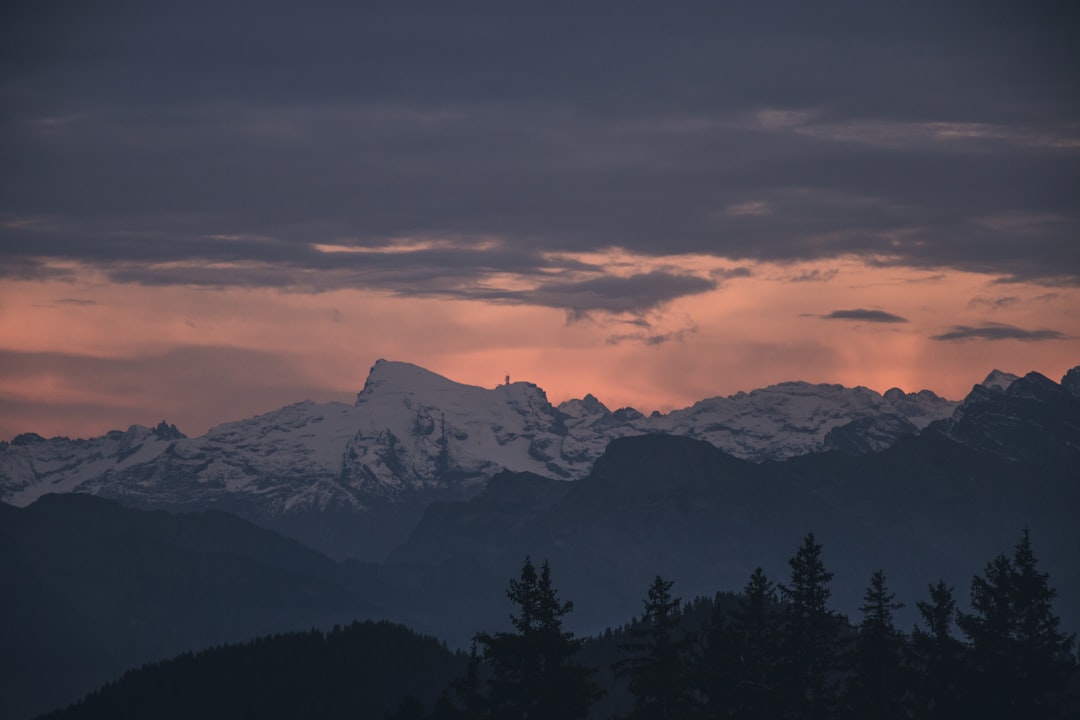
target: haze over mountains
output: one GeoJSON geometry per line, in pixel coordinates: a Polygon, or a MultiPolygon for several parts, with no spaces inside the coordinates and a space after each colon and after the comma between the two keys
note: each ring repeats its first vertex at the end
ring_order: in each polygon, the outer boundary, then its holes
{"type": "Polygon", "coordinates": [[[590,634],[633,617],[649,581],[660,572],[686,597],[740,588],[759,564],[776,580],[785,577],[785,560],[809,530],[824,543],[837,609],[854,614],[870,574],[881,567],[908,613],[939,577],[955,587],[962,603],[969,578],[1027,527],[1061,600],[1058,608],[1068,629],[1080,626],[1080,526],[1080,367],[1057,383],[1035,372],[1020,378],[995,371],[958,404],[934,396],[788,383],[650,418],[626,410],[610,412],[588,397],[553,409],[536,386],[519,383],[490,390],[461,386],[410,365],[378,362],[355,406],[303,403],[188,439],[166,423],[83,441],[22,436],[1,448],[6,502],[0,506],[0,611],[21,621],[3,629],[5,710],[29,711],[74,698],[129,666],[188,650],[265,633],[366,618],[395,620],[463,647],[474,632],[506,622],[505,585],[526,555],[551,560],[562,594],[576,603],[571,629],[590,634]],[[227,513],[204,509],[229,509],[267,526],[279,525],[348,556],[338,538],[350,538],[376,562],[338,561],[227,513]],[[700,438],[740,440],[744,458],[700,438]],[[566,474],[530,472],[551,462],[566,474]],[[586,448],[577,460],[565,448],[586,448]]]}
{"type": "Polygon", "coordinates": [[[672,434],[703,440],[735,456],[756,462],[834,449],[856,454],[880,450],[952,413],[958,404],[926,391],[908,394],[894,388],[883,395],[865,388],[788,382],[728,397],[710,398],[671,413],[645,416],[630,407],[612,411],[591,395],[552,407],[541,388],[523,381],[488,389],[456,383],[412,364],[379,360],[354,404],[301,402],[257,417],[219,425],[200,438],[188,438],[164,421],[155,428],[136,426],[89,440],[45,439],[31,433],[0,444],[0,500],[22,507],[48,492],[87,492],[146,508],[226,510],[293,536],[335,557],[379,559],[403,540],[430,501],[475,497],[491,476],[504,469],[571,481],[585,476],[613,438],[652,433],[672,434]]]}

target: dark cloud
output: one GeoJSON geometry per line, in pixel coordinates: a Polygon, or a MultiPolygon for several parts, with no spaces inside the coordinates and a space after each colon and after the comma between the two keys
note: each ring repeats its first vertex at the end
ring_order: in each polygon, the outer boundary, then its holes
{"type": "Polygon", "coordinates": [[[34,258],[5,256],[4,250],[0,247],[0,280],[15,280],[28,281],[51,280],[73,280],[76,276],[72,269],[65,267],[53,267],[42,261],[34,258]]]}
{"type": "Polygon", "coordinates": [[[710,276],[717,279],[734,279],[751,277],[753,274],[749,267],[738,266],[740,267],[716,269],[710,272],[710,276]]]}
{"type": "Polygon", "coordinates": [[[404,295],[471,294],[475,285],[497,273],[509,273],[526,278],[543,279],[566,273],[601,274],[599,266],[563,256],[550,256],[539,252],[500,245],[479,248],[464,242],[460,245],[448,244],[438,248],[405,250],[391,246],[351,248],[362,252],[341,251],[325,252],[306,246],[297,247],[290,257],[275,262],[262,259],[245,261],[230,256],[226,261],[207,264],[194,259],[170,263],[149,263],[117,262],[101,266],[112,281],[151,286],[184,285],[211,287],[273,287],[310,292],[321,292],[345,288],[364,288],[384,290],[404,295]]]}
{"type": "Polygon", "coordinates": [[[839,310],[835,310],[821,317],[825,319],[830,319],[849,320],[880,323],[908,323],[907,319],[897,315],[880,310],[864,309],[839,310]]]}
{"type": "Polygon", "coordinates": [[[944,333],[933,336],[929,339],[941,341],[961,341],[973,339],[978,339],[995,341],[1000,340],[1038,341],[1066,339],[1066,335],[1058,331],[1049,329],[1028,330],[1005,324],[993,323],[985,323],[977,327],[959,325],[944,333]]]}
{"type": "Polygon", "coordinates": [[[641,313],[653,310],[670,301],[680,297],[703,293],[716,288],[715,281],[693,276],[654,271],[625,277],[605,276],[579,281],[557,281],[544,283],[533,289],[518,291],[494,290],[461,290],[448,293],[468,298],[552,307],[567,310],[579,315],[597,311],[612,313],[641,313]]]}
{"type": "Polygon", "coordinates": [[[1012,306],[1020,302],[1020,298],[1016,296],[1000,296],[1002,297],[991,298],[975,297],[969,303],[969,307],[985,306],[995,310],[1012,306]]]}
{"type": "Polygon", "coordinates": [[[1080,54],[1071,32],[1077,12],[1067,5],[1031,9],[1002,2],[969,7],[918,2],[892,6],[842,1],[829,12],[797,3],[722,4],[692,1],[663,9],[636,3],[510,7],[494,3],[431,4],[418,7],[201,1],[151,7],[105,0],[54,13],[43,3],[21,3],[0,28],[0,158],[0,274],[32,278],[54,272],[49,260],[74,260],[102,267],[122,282],[258,285],[316,291],[341,280],[409,292],[466,284],[504,272],[540,271],[547,251],[595,251],[616,246],[647,254],[704,253],[736,259],[809,260],[855,254],[882,264],[972,270],[1011,279],[1078,285],[1080,165],[1080,97],[1073,91],[1080,54]],[[399,257],[329,258],[312,249],[318,243],[376,247],[406,238],[498,238],[502,251],[408,253],[399,257]],[[244,264],[236,273],[193,267],[244,264]]]}
{"type": "Polygon", "coordinates": [[[811,270],[789,278],[789,282],[826,282],[834,278],[839,273],[838,269],[833,268],[825,270],[815,268],[811,270]]]}
{"type": "Polygon", "coordinates": [[[674,333],[653,334],[637,333],[630,333],[628,334],[617,334],[609,336],[606,340],[607,344],[612,345],[618,345],[627,342],[637,342],[647,346],[657,346],[662,345],[672,340],[674,333]]]}
{"type": "Polygon", "coordinates": [[[658,346],[673,342],[683,342],[687,335],[694,334],[698,329],[694,326],[688,327],[664,333],[637,332],[614,334],[607,337],[606,342],[610,345],[618,345],[628,342],[640,343],[646,346],[658,346]]]}

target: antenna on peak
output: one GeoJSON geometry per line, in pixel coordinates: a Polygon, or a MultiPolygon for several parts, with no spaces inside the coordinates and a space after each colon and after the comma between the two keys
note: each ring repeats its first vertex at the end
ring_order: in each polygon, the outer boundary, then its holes
{"type": "Polygon", "coordinates": [[[510,384],[510,376],[509,371],[506,371],[505,378],[505,384],[508,385],[510,384]]]}

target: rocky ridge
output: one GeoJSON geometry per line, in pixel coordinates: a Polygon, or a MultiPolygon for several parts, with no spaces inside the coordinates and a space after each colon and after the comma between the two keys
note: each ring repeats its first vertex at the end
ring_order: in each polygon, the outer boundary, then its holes
{"type": "Polygon", "coordinates": [[[48,492],[87,492],[136,501],[153,499],[156,505],[198,504],[229,509],[241,499],[268,514],[332,507],[362,508],[373,502],[394,502],[417,492],[468,494],[500,470],[527,471],[571,481],[585,475],[613,438],[658,432],[704,440],[734,455],[753,461],[784,458],[832,448],[855,453],[882,450],[898,438],[952,414],[956,404],[927,391],[908,394],[894,388],[882,395],[869,389],[791,382],[701,401],[685,409],[647,417],[630,407],[612,411],[591,395],[553,407],[540,387],[521,381],[491,389],[460,384],[411,364],[381,360],[376,363],[354,404],[301,402],[260,416],[216,426],[203,436],[189,439],[164,422],[156,428],[137,426],[89,440],[47,439],[28,433],[0,446],[0,499],[22,507],[48,492]]]}

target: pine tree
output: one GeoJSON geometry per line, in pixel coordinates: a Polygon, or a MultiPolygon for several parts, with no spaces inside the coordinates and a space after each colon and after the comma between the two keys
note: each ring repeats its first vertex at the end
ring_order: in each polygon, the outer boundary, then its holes
{"type": "Polygon", "coordinates": [[[914,628],[912,635],[912,643],[918,675],[916,679],[915,716],[929,720],[943,720],[960,717],[962,705],[959,695],[961,688],[961,675],[964,648],[961,642],[952,636],[952,628],[957,615],[957,611],[952,589],[942,580],[929,587],[930,601],[917,601],[917,608],[927,629],[914,628]]]}
{"type": "Polygon", "coordinates": [[[781,691],[787,716],[813,720],[834,717],[837,700],[837,672],[840,668],[839,637],[842,621],[827,605],[831,592],[828,586],[834,574],[826,570],[820,558],[822,547],[810,532],[805,538],[795,556],[789,560],[791,579],[789,584],[780,586],[782,598],[786,604],[783,611],[783,671],[781,691]]]}
{"type": "Polygon", "coordinates": [[[1075,638],[1059,631],[1059,618],[1054,614],[1052,606],[1056,592],[1049,584],[1049,575],[1036,570],[1037,561],[1031,547],[1029,533],[1026,528],[1011,560],[1002,553],[986,566],[983,577],[973,577],[971,592],[972,614],[961,614],[959,622],[971,645],[971,658],[974,674],[970,690],[970,699],[986,717],[1050,718],[1056,716],[1060,698],[1076,668],[1072,650],[1075,638]]]}
{"type": "Polygon", "coordinates": [[[617,676],[628,678],[628,690],[634,697],[634,710],[631,717],[637,719],[675,720],[687,717],[692,703],[690,684],[689,654],[691,637],[679,629],[681,599],[673,597],[670,592],[673,582],[657,576],[649,589],[642,616],[634,634],[639,641],[620,645],[618,651],[632,655],[613,665],[617,676]]]}
{"type": "Polygon", "coordinates": [[[485,717],[487,710],[487,699],[482,692],[480,674],[481,660],[475,639],[471,648],[465,676],[454,680],[446,691],[438,698],[431,714],[431,720],[476,720],[485,717]]]}
{"type": "Polygon", "coordinates": [[[549,564],[545,561],[539,575],[530,559],[526,557],[519,579],[510,581],[507,595],[520,611],[510,619],[516,632],[480,633],[475,638],[492,673],[488,681],[487,716],[494,720],[526,718],[530,720],[569,720],[586,717],[590,705],[600,698],[601,692],[591,679],[595,671],[572,662],[582,642],[562,627],[562,618],[572,610],[572,602],[560,602],[551,580],[549,564]]]}
{"type": "Polygon", "coordinates": [[[907,718],[907,692],[906,669],[904,664],[905,638],[893,625],[892,612],[903,607],[902,603],[895,602],[895,595],[887,591],[884,571],[878,570],[873,575],[864,597],[864,603],[860,608],[862,619],[853,646],[850,661],[852,673],[849,679],[846,697],[846,709],[852,718],[907,718]]]}
{"type": "Polygon", "coordinates": [[[1076,668],[1074,652],[1075,636],[1060,631],[1060,619],[1052,610],[1057,591],[1049,585],[1049,574],[1037,571],[1037,561],[1031,547],[1029,529],[1025,528],[1013,555],[1012,605],[1016,616],[1015,649],[1019,662],[1017,668],[1022,707],[1033,710],[1031,717],[1052,716],[1051,707],[1055,701],[1055,695],[1065,689],[1076,668]]]}
{"type": "Polygon", "coordinates": [[[738,607],[730,616],[717,605],[707,631],[707,643],[702,661],[704,674],[702,686],[707,702],[709,717],[724,717],[751,720],[773,718],[779,713],[776,690],[779,662],[780,618],[775,587],[759,566],[751,575],[738,602],[738,607]]]}

